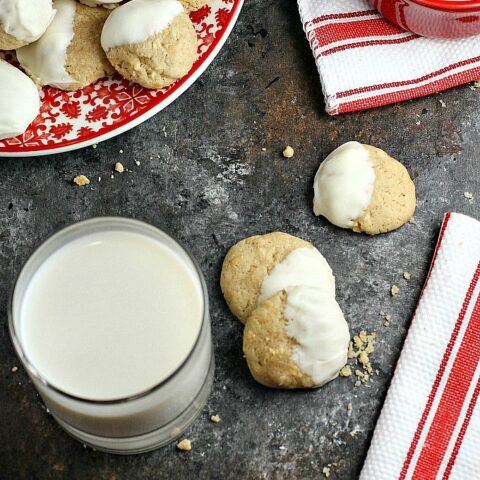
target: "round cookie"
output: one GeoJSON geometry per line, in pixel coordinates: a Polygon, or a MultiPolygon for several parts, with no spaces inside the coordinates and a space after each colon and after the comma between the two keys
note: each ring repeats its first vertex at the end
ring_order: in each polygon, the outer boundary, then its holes
{"type": "Polygon", "coordinates": [[[303,286],[298,286],[283,290],[259,305],[248,318],[244,331],[243,350],[248,366],[255,380],[268,387],[289,389],[302,388],[317,388],[336,378],[340,370],[346,364],[349,339],[349,330],[340,308],[334,298],[322,289],[303,286]]]}
{"type": "Polygon", "coordinates": [[[91,8],[72,0],[54,0],[54,7],[57,11],[55,18],[45,33],[38,41],[17,50],[17,57],[21,65],[39,85],[50,85],[65,90],[76,90],[84,87],[104,76],[113,72],[113,68],[108,61],[100,45],[100,37],[103,26],[110,12],[102,7],[91,8]]]}
{"type": "Polygon", "coordinates": [[[26,1],[18,0],[0,0],[0,50],[11,50],[22,47],[35,41],[41,37],[54,17],[55,13],[52,6],[52,0],[30,0],[26,1]]]}
{"type": "Polygon", "coordinates": [[[122,76],[147,88],[156,89],[166,87],[187,74],[197,58],[198,39],[193,24],[184,9],[181,3],[176,0],[133,0],[113,10],[103,29],[101,40],[102,46],[109,60],[114,67],[122,76]]]}
{"type": "Polygon", "coordinates": [[[335,286],[333,274],[328,264],[324,258],[313,245],[299,238],[280,232],[274,232],[268,234],[250,237],[239,242],[228,251],[223,263],[220,281],[221,290],[230,309],[237,318],[244,323],[256,307],[259,300],[263,300],[275,294],[286,286],[304,284],[317,286],[326,285],[331,295],[335,296],[335,286]]]}
{"type": "Polygon", "coordinates": [[[211,3],[211,0],[179,0],[187,11],[190,12],[195,11],[208,4],[211,3]]]}
{"type": "Polygon", "coordinates": [[[18,69],[3,60],[0,60],[0,140],[13,137],[23,133],[39,113],[40,109],[40,99],[38,89],[31,79],[18,69]]]}
{"type": "Polygon", "coordinates": [[[415,186],[407,171],[403,165],[378,148],[356,142],[348,142],[332,152],[320,166],[315,177],[314,186],[314,214],[325,216],[330,222],[340,227],[373,235],[391,231],[400,227],[412,218],[416,205],[415,186]]]}

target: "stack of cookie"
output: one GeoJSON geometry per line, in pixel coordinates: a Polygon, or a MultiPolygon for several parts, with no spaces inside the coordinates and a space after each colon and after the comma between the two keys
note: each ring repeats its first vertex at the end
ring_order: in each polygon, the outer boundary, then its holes
{"type": "MultiPolygon", "coordinates": [[[[187,74],[197,59],[198,38],[188,12],[199,8],[211,0],[88,0],[32,0],[2,0],[0,4],[0,50],[15,50],[19,64],[37,86],[49,86],[70,91],[82,88],[115,71],[127,79],[148,88],[157,89],[170,85],[187,74]]],[[[19,75],[3,67],[0,71],[0,105],[7,112],[14,111],[17,106],[7,86],[19,75]]],[[[18,124],[0,125],[0,139],[23,133],[39,112],[38,107],[22,115],[18,124]],[[21,123],[22,129],[17,131],[21,123]]],[[[39,94],[32,105],[39,104],[39,94]]]]}
{"type": "Polygon", "coordinates": [[[230,249],[225,258],[221,274],[221,288],[228,305],[235,316],[245,325],[243,341],[243,349],[248,366],[254,378],[263,385],[276,388],[317,388],[334,379],[346,362],[349,339],[349,329],[335,297],[335,281],[330,267],[325,259],[313,245],[303,240],[281,232],[277,232],[243,239],[230,249]]]}

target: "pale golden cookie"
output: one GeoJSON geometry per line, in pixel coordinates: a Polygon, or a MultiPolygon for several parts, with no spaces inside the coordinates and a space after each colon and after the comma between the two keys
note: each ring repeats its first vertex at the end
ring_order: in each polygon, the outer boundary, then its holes
{"type": "Polygon", "coordinates": [[[111,48],[107,52],[107,57],[116,70],[124,77],[147,88],[156,89],[166,87],[187,74],[197,58],[198,39],[192,23],[187,14],[183,12],[177,16],[166,29],[143,42],[111,48]]]}
{"type": "Polygon", "coordinates": [[[354,221],[352,231],[366,233],[371,235],[389,232],[402,226],[412,218],[416,207],[416,199],[415,186],[408,172],[404,166],[381,149],[368,145],[363,146],[368,149],[375,173],[375,181],[373,194],[368,207],[361,217],[354,221]]]}
{"type": "Polygon", "coordinates": [[[0,24],[0,50],[13,50],[19,48],[28,44],[28,42],[22,41],[11,35],[5,32],[0,24]]]}
{"type": "Polygon", "coordinates": [[[179,0],[187,11],[195,11],[204,6],[212,2],[210,1],[212,0],[179,0]]]}
{"type": "Polygon", "coordinates": [[[300,388],[313,388],[316,384],[311,377],[303,373],[292,358],[293,349],[297,344],[296,340],[287,335],[287,321],[283,314],[287,299],[287,294],[284,290],[260,304],[249,317],[244,330],[243,345],[243,350],[250,372],[257,382],[269,387],[289,389],[300,388]]]}
{"type": "Polygon", "coordinates": [[[230,249],[224,260],[220,280],[221,290],[230,309],[237,318],[244,323],[256,307],[263,281],[276,265],[284,260],[290,253],[299,248],[315,248],[311,243],[279,231],[268,234],[250,237],[239,242],[230,249]]]}
{"type": "Polygon", "coordinates": [[[73,28],[74,32],[74,36],[67,50],[67,54],[65,68],[68,74],[78,82],[77,86],[70,88],[73,90],[86,86],[92,83],[106,75],[113,73],[114,69],[108,60],[100,44],[100,38],[103,26],[110,13],[107,9],[100,7],[91,7],[78,3],[76,9],[73,28]]]}

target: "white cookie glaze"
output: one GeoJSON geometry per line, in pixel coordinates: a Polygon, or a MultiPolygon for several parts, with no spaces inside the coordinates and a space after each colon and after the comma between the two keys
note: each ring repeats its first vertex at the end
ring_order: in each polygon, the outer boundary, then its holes
{"type": "Polygon", "coordinates": [[[67,57],[67,50],[74,36],[73,25],[76,6],[75,0],[54,0],[54,7],[57,12],[54,19],[42,37],[34,43],[24,47],[17,49],[17,57],[22,67],[41,85],[50,85],[61,89],[74,86],[78,83],[67,73],[65,66],[67,57]]]}
{"type": "Polygon", "coordinates": [[[264,301],[287,287],[305,285],[325,290],[330,296],[335,297],[335,280],[331,269],[327,261],[316,248],[299,248],[290,253],[283,261],[276,265],[267,277],[263,280],[260,294],[257,303],[264,301]]]}
{"type": "Polygon", "coordinates": [[[288,320],[287,331],[288,335],[296,340],[299,344],[293,349],[292,358],[302,372],[310,376],[317,386],[321,386],[335,378],[346,363],[347,359],[348,346],[350,338],[349,329],[342,312],[334,297],[323,289],[303,285],[285,289],[287,293],[287,301],[284,311],[284,317],[288,320]]]}
{"type": "Polygon", "coordinates": [[[127,45],[135,44],[143,42],[150,37],[163,31],[169,26],[176,16],[185,11],[182,4],[176,0],[133,0],[113,10],[104,25],[101,38],[101,44],[105,52],[112,48],[127,45]]]}
{"type": "Polygon", "coordinates": [[[23,133],[39,113],[40,105],[40,101],[38,89],[31,79],[18,69],[4,61],[0,59],[0,140],[16,136],[23,133]]]}
{"type": "Polygon", "coordinates": [[[36,41],[44,33],[54,17],[55,12],[52,6],[52,0],[0,0],[0,24],[5,32],[22,41],[30,43],[36,41]]]}
{"type": "Polygon", "coordinates": [[[332,223],[343,228],[349,228],[353,226],[353,222],[361,217],[369,205],[374,191],[375,173],[368,151],[363,145],[357,142],[347,142],[332,152],[321,164],[316,174],[314,182],[314,197],[313,208],[315,215],[323,215],[332,223]]]}

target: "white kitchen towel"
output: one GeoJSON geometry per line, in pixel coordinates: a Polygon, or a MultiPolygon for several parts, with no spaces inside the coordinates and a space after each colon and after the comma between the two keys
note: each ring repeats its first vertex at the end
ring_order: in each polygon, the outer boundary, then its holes
{"type": "Polygon", "coordinates": [[[402,480],[406,479],[425,480],[480,480],[480,407],[477,403],[480,387],[480,222],[461,214],[451,213],[445,217],[430,271],[410,328],[383,407],[361,475],[361,480],[402,480]]]}
{"type": "Polygon", "coordinates": [[[435,93],[480,78],[480,36],[457,40],[439,40],[423,38],[399,28],[382,17],[367,0],[298,0],[301,19],[315,58],[323,89],[327,112],[333,115],[339,113],[370,108],[435,93]]]}

